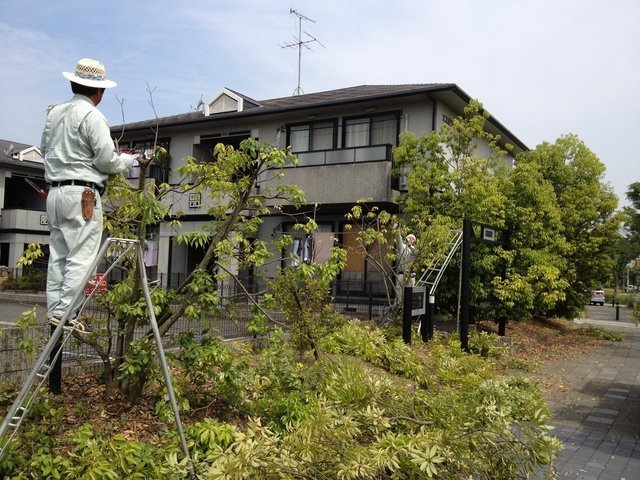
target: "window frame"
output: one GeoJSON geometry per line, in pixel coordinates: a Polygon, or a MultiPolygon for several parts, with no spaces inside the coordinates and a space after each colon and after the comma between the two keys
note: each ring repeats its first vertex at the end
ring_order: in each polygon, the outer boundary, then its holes
{"type": "Polygon", "coordinates": [[[355,115],[343,117],[342,121],[341,144],[341,148],[350,148],[367,147],[379,145],[387,145],[385,144],[372,144],[373,129],[372,126],[375,118],[380,117],[394,116],[396,121],[396,130],[395,141],[392,145],[397,147],[400,131],[400,122],[402,114],[402,110],[393,110],[377,113],[373,113],[365,115],[355,115]],[[356,119],[368,120],[368,140],[366,145],[361,145],[357,147],[346,147],[347,135],[346,128],[347,130],[347,122],[351,120],[358,120],[356,119]]]}
{"type": "Polygon", "coordinates": [[[286,125],[286,142],[287,146],[291,145],[291,128],[294,127],[308,126],[309,135],[308,140],[307,150],[294,150],[294,153],[303,153],[316,151],[335,150],[337,147],[338,118],[330,118],[328,119],[324,119],[311,121],[291,123],[286,125]],[[331,124],[332,137],[331,146],[330,148],[316,149],[312,149],[314,133],[314,127],[321,124],[331,124]]]}

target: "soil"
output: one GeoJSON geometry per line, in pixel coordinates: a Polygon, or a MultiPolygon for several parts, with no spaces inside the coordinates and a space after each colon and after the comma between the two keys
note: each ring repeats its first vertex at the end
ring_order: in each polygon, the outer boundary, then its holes
{"type": "Polygon", "coordinates": [[[124,436],[127,440],[144,441],[157,444],[168,428],[173,426],[162,421],[156,412],[154,402],[149,398],[145,397],[135,404],[117,394],[106,400],[105,395],[105,388],[96,375],[92,374],[87,374],[64,378],[62,385],[62,394],[56,397],[54,401],[66,406],[61,431],[78,428],[82,424],[89,423],[98,431],[105,435],[109,435],[118,433],[124,436]]]}
{"type": "MultiPolygon", "coordinates": [[[[564,371],[552,368],[546,368],[545,363],[557,362],[566,359],[578,359],[601,347],[606,340],[599,338],[585,335],[586,328],[564,319],[540,319],[526,322],[511,322],[507,324],[506,337],[512,344],[512,356],[532,367],[536,374],[526,375],[533,379],[543,394],[553,391],[560,391],[567,389],[567,380],[562,377],[564,371]]],[[[480,329],[497,332],[497,327],[491,325],[482,325],[480,329]]]]}

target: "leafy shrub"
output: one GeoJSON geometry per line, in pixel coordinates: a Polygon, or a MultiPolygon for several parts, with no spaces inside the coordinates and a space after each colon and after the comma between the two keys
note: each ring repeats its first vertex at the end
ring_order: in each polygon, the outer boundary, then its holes
{"type": "Polygon", "coordinates": [[[502,344],[502,337],[501,337],[494,333],[489,333],[485,331],[477,332],[469,336],[469,347],[470,351],[483,357],[503,358],[508,352],[510,346],[502,344]]]}
{"type": "Polygon", "coordinates": [[[46,270],[33,273],[28,273],[22,276],[18,277],[11,276],[2,283],[2,289],[11,290],[36,290],[41,291],[45,290],[46,284],[46,270]]]}
{"type": "Polygon", "coordinates": [[[519,359],[515,357],[511,357],[507,359],[506,367],[510,369],[519,370],[529,372],[537,372],[540,367],[540,361],[534,362],[528,362],[524,360],[519,359]]]}
{"type": "Polygon", "coordinates": [[[359,321],[355,320],[346,323],[324,338],[321,345],[323,349],[331,353],[340,353],[355,356],[378,367],[383,368],[388,371],[415,381],[426,387],[425,378],[425,367],[419,357],[411,347],[403,343],[401,339],[388,340],[381,329],[369,327],[359,321]]]}
{"type": "Polygon", "coordinates": [[[198,450],[206,452],[217,447],[225,449],[232,444],[235,438],[238,433],[235,427],[226,423],[221,423],[209,418],[205,418],[202,422],[198,422],[187,430],[187,435],[193,439],[192,446],[197,446],[198,450]]]}
{"type": "Polygon", "coordinates": [[[317,362],[311,367],[313,371],[301,387],[307,394],[307,414],[289,424],[286,429],[276,431],[264,425],[259,418],[253,418],[227,447],[208,450],[203,478],[258,478],[265,479],[288,478],[395,478],[399,479],[442,478],[492,478],[504,480],[528,476],[541,465],[550,463],[561,445],[549,435],[544,423],[548,418],[548,410],[532,382],[519,377],[481,382],[463,392],[448,390],[440,392],[417,391],[409,396],[406,384],[397,383],[387,376],[378,374],[364,363],[347,357],[317,362]]]}
{"type": "MultiPolygon", "coordinates": [[[[208,337],[197,343],[190,335],[181,338],[174,373],[183,399],[194,404],[206,400],[221,406],[236,405],[233,417],[223,422],[216,409],[216,418],[202,417],[185,428],[196,472],[201,479],[263,479],[304,478],[359,479],[487,478],[501,480],[530,477],[537,469],[552,462],[560,446],[546,428],[549,412],[536,386],[522,377],[498,378],[497,357],[463,353],[456,335],[414,347],[387,339],[382,331],[352,320],[325,337],[318,346],[328,352],[309,364],[299,361],[297,343],[291,344],[279,330],[268,333],[269,345],[258,355],[248,358],[245,350],[235,351],[208,337]]],[[[36,410],[35,422],[11,445],[11,459],[0,464],[5,478],[130,479],[186,478],[188,471],[170,422],[168,435],[151,443],[127,441],[122,435],[105,435],[89,424],[59,434],[59,411],[45,401],[36,410]]]]}
{"type": "MultiPolygon", "coordinates": [[[[106,480],[111,479],[116,480],[124,478],[139,479],[186,478],[186,466],[176,460],[178,451],[175,445],[152,445],[144,442],[130,441],[118,433],[109,439],[103,438],[91,424],[85,424],[54,441],[45,431],[41,432],[38,443],[28,457],[17,457],[13,455],[21,450],[16,448],[0,464],[0,473],[4,474],[3,478],[27,479],[25,478],[79,480],[79,479],[106,480]]],[[[18,441],[17,445],[24,447],[24,443],[18,441]]]]}
{"type": "Polygon", "coordinates": [[[195,341],[194,332],[184,332],[179,334],[177,342],[180,348],[174,357],[183,374],[178,380],[180,386],[191,399],[191,403],[195,405],[201,405],[213,402],[223,403],[235,408],[240,408],[244,400],[244,387],[247,376],[247,365],[241,360],[233,356],[230,350],[221,339],[204,334],[199,342],[195,341]]]}
{"type": "Polygon", "coordinates": [[[607,330],[601,327],[595,327],[592,326],[588,327],[579,329],[579,333],[585,336],[593,337],[599,339],[614,342],[621,342],[625,337],[621,334],[615,333],[607,330]]]}
{"type": "Polygon", "coordinates": [[[253,381],[252,391],[253,413],[262,418],[264,423],[275,430],[284,430],[289,425],[308,414],[306,394],[303,388],[304,382],[304,365],[296,361],[297,354],[291,345],[284,340],[282,331],[276,330],[270,335],[268,346],[260,354],[253,381]]]}

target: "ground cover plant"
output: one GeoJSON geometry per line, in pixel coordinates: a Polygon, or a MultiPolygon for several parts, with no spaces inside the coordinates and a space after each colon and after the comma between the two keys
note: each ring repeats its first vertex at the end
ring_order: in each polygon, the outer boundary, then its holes
{"type": "MultiPolygon", "coordinates": [[[[332,328],[317,342],[318,360],[310,347],[301,358],[299,345],[277,330],[270,331],[267,347],[257,350],[246,344],[229,345],[205,335],[201,341],[187,334],[170,358],[190,448],[199,479],[283,478],[397,478],[504,479],[524,478],[540,467],[548,468],[560,446],[545,425],[549,412],[537,387],[521,375],[505,375],[507,351],[494,335],[483,333],[469,343],[477,353],[462,353],[456,335],[411,347],[386,336],[385,331],[358,321],[336,318],[332,328]]],[[[187,472],[168,407],[163,399],[163,382],[154,373],[145,394],[137,404],[120,397],[104,400],[104,388],[90,377],[79,377],[65,386],[66,394],[55,398],[43,392],[0,466],[0,475],[9,479],[54,479],[187,478],[187,472]]],[[[6,408],[9,395],[0,399],[6,408]]]]}

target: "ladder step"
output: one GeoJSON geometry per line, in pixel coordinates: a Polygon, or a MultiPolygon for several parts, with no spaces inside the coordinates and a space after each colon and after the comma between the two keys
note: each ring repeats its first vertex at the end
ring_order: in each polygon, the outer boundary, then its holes
{"type": "Polygon", "coordinates": [[[37,377],[42,379],[46,378],[51,367],[47,364],[43,364],[39,371],[36,375],[37,377]]]}

